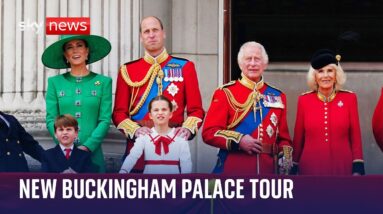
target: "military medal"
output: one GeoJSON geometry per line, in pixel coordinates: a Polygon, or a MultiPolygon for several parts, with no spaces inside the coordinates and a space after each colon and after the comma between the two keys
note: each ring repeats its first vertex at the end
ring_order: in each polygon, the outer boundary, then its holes
{"type": "Polygon", "coordinates": [[[278,126],[277,125],[278,120],[276,114],[273,112],[270,117],[270,121],[272,122],[274,126],[278,126]]]}
{"type": "Polygon", "coordinates": [[[337,105],[340,107],[342,107],[344,105],[342,101],[339,101],[337,105]]]}
{"type": "Polygon", "coordinates": [[[174,69],[174,81],[177,82],[179,81],[179,77],[178,79],[179,74],[178,69],[174,69]]]}
{"type": "Polygon", "coordinates": [[[265,107],[277,108],[281,108],[283,109],[284,107],[284,103],[283,105],[282,100],[280,96],[266,95],[264,95],[264,99],[263,103],[265,107]]]}
{"type": "Polygon", "coordinates": [[[61,97],[65,96],[65,92],[63,90],[59,92],[59,96],[61,97]]]}
{"type": "Polygon", "coordinates": [[[100,81],[96,81],[94,84],[97,86],[99,86],[101,84],[100,81]]]}
{"type": "Polygon", "coordinates": [[[91,93],[94,97],[95,96],[97,95],[97,91],[96,90],[92,90],[91,93]]]}
{"type": "Polygon", "coordinates": [[[268,126],[266,129],[266,131],[269,137],[271,138],[274,133],[274,132],[273,128],[269,125],[268,126]]]}
{"type": "Polygon", "coordinates": [[[168,78],[169,74],[169,69],[165,69],[164,72],[165,74],[164,81],[167,82],[169,81],[169,76],[168,78]]]}
{"type": "Polygon", "coordinates": [[[178,93],[179,89],[174,83],[171,83],[168,87],[167,89],[168,93],[172,95],[173,97],[178,93]]]}
{"type": "Polygon", "coordinates": [[[182,74],[182,70],[180,68],[179,72],[180,70],[180,74],[179,81],[182,82],[183,82],[184,79],[182,74]]]}
{"type": "Polygon", "coordinates": [[[173,82],[172,81],[174,80],[173,77],[174,70],[173,69],[169,69],[169,75],[170,73],[169,77],[169,81],[173,82]]]}

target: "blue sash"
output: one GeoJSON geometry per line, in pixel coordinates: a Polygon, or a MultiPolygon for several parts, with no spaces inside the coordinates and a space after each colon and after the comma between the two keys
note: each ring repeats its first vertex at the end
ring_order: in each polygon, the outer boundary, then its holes
{"type": "MultiPolygon", "coordinates": [[[[257,110],[256,115],[256,122],[254,119],[254,111],[250,110],[242,121],[238,124],[234,130],[240,133],[245,135],[247,134],[251,136],[253,133],[258,127],[261,122],[260,112],[261,111],[257,110]]],[[[218,155],[217,153],[218,158],[217,163],[213,171],[213,173],[218,174],[222,173],[224,168],[224,164],[226,160],[228,154],[228,150],[220,149],[218,155]]],[[[265,91],[264,94],[272,94],[275,96],[280,96],[281,92],[280,91],[268,86],[265,91]]],[[[262,99],[259,103],[257,103],[257,107],[259,107],[258,105],[261,104],[262,110],[262,118],[264,119],[267,115],[270,109],[270,108],[264,106],[262,99]]]]}
{"type": "MultiPolygon", "coordinates": [[[[158,95],[158,85],[156,81],[155,79],[149,93],[145,101],[142,106],[136,114],[131,117],[135,121],[142,120],[148,112],[148,106],[151,100],[158,95]]],[[[187,62],[186,60],[178,58],[172,58],[162,69],[164,72],[165,76],[166,76],[168,72],[167,72],[171,67],[168,65],[173,65],[175,64],[180,65],[181,70],[187,62]]],[[[164,81],[164,79],[162,79],[162,83],[163,89],[162,89],[164,92],[170,83],[169,81],[164,81]]],[[[138,98],[141,99],[142,97],[138,98]]]]}

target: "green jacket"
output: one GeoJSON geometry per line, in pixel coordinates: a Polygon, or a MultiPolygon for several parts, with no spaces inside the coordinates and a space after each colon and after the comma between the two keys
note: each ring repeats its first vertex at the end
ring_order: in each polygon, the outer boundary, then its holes
{"type": "Polygon", "coordinates": [[[92,162],[99,167],[99,172],[105,172],[105,164],[101,144],[110,126],[112,107],[112,79],[108,77],[91,72],[86,76],[79,79],[68,73],[54,76],[48,79],[48,87],[46,95],[46,125],[50,133],[53,137],[56,143],[59,143],[55,137],[54,126],[55,118],[59,115],[70,114],[78,120],[79,126],[79,142],[76,143],[77,146],[82,145],[87,147],[92,153],[92,162]]]}

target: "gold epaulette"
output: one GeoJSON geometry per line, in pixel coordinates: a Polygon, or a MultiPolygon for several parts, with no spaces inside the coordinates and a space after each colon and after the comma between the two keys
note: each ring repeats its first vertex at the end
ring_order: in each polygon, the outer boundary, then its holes
{"type": "Polygon", "coordinates": [[[128,118],[122,121],[122,122],[118,124],[117,129],[119,129],[123,130],[126,136],[127,137],[131,139],[135,138],[134,137],[134,135],[137,129],[141,127],[135,122],[128,118]]]}
{"type": "Polygon", "coordinates": [[[231,150],[231,144],[230,140],[234,141],[238,144],[243,136],[244,135],[240,133],[235,131],[229,130],[219,130],[213,135],[216,136],[222,137],[226,139],[226,146],[228,150],[231,150]]]}
{"type": "Polygon", "coordinates": [[[351,93],[355,93],[352,91],[343,89],[339,89],[339,91],[344,92],[351,93]]]}
{"type": "Polygon", "coordinates": [[[235,84],[235,81],[231,81],[227,83],[222,85],[222,86],[219,87],[219,89],[222,89],[232,85],[235,84]]]}
{"type": "Polygon", "coordinates": [[[189,130],[193,135],[197,133],[198,129],[198,123],[202,122],[202,119],[198,118],[199,117],[190,116],[183,122],[182,127],[183,127],[189,130]]]}
{"type": "Polygon", "coordinates": [[[307,91],[301,94],[302,95],[310,94],[311,93],[316,92],[312,90],[311,91],[307,91]]]}

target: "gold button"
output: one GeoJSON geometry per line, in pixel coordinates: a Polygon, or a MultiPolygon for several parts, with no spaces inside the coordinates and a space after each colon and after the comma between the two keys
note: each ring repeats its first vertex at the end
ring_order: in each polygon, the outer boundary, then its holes
{"type": "Polygon", "coordinates": [[[323,122],[326,124],[327,124],[327,121],[323,122]]]}
{"type": "Polygon", "coordinates": [[[20,142],[21,141],[17,140],[17,144],[20,144],[20,142]]]}
{"type": "Polygon", "coordinates": [[[324,103],[325,107],[327,104],[328,103],[324,103]]]}
{"type": "Polygon", "coordinates": [[[328,139],[325,139],[326,142],[328,142],[328,139]]]}
{"type": "Polygon", "coordinates": [[[325,130],[329,129],[327,128],[329,127],[325,127],[325,130]]]}
{"type": "Polygon", "coordinates": [[[9,152],[7,152],[8,157],[11,153],[9,152]]]}
{"type": "Polygon", "coordinates": [[[261,141],[264,139],[261,137],[260,140],[261,141]]]}
{"type": "Polygon", "coordinates": [[[6,138],[6,142],[10,141],[8,140],[10,139],[6,138]]]}
{"type": "Polygon", "coordinates": [[[325,111],[326,110],[329,108],[325,107],[325,111]]]}
{"type": "Polygon", "coordinates": [[[19,156],[22,157],[22,155],[23,154],[19,153],[19,156]]]}
{"type": "Polygon", "coordinates": [[[324,113],[327,114],[327,112],[324,113]]]}
{"type": "Polygon", "coordinates": [[[326,136],[328,136],[328,133],[325,133],[326,136]]]}
{"type": "Polygon", "coordinates": [[[263,136],[263,133],[260,133],[260,136],[263,136]]]}
{"type": "Polygon", "coordinates": [[[323,117],[326,119],[327,119],[327,116],[323,117]]]}

